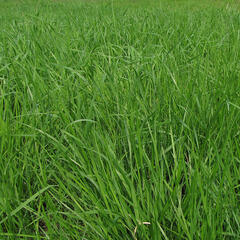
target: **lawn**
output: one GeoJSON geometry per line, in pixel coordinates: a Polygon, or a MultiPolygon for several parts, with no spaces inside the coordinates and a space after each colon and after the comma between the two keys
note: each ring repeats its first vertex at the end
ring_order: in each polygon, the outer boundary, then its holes
{"type": "Polygon", "coordinates": [[[153,0],[72,1],[62,0],[43,0],[33,1],[0,0],[0,239],[103,240],[179,240],[183,239],[194,240],[235,240],[240,239],[240,14],[239,1],[153,0]]]}

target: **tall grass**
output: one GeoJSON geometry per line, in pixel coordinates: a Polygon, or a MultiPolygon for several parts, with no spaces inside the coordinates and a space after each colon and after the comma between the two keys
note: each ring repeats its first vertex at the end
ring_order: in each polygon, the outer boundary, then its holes
{"type": "Polygon", "coordinates": [[[204,5],[193,2],[163,2],[140,5],[136,3],[110,2],[95,2],[42,1],[38,2],[1,2],[0,17],[0,210],[0,239],[166,239],[240,239],[240,180],[239,175],[240,159],[240,15],[236,7],[214,4],[204,5]]]}

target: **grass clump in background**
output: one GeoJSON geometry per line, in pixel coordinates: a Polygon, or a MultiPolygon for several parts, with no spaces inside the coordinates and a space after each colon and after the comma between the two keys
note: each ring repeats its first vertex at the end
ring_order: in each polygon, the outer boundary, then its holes
{"type": "Polygon", "coordinates": [[[0,239],[7,239],[137,239],[240,239],[239,217],[240,183],[239,175],[240,155],[240,81],[240,16],[236,4],[199,3],[186,1],[141,3],[111,2],[85,2],[51,1],[29,2],[0,1],[0,7],[0,203],[0,239]]]}

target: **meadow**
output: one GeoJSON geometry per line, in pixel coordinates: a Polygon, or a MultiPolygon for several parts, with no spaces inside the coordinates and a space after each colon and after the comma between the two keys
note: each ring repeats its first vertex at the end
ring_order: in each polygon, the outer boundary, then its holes
{"type": "Polygon", "coordinates": [[[46,0],[32,1],[0,0],[0,239],[118,240],[171,240],[176,239],[201,240],[240,240],[240,17],[238,1],[197,1],[193,0],[129,1],[88,1],[46,0]]]}

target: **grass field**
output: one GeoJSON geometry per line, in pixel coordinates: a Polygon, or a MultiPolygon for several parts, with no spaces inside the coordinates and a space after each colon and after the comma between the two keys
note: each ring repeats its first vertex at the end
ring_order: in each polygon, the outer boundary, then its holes
{"type": "Polygon", "coordinates": [[[203,240],[222,239],[235,240],[240,239],[240,23],[239,2],[182,0],[174,1],[84,1],[32,1],[0,0],[0,239],[103,240],[133,239],[144,240],[172,240],[176,239],[203,240]]]}

